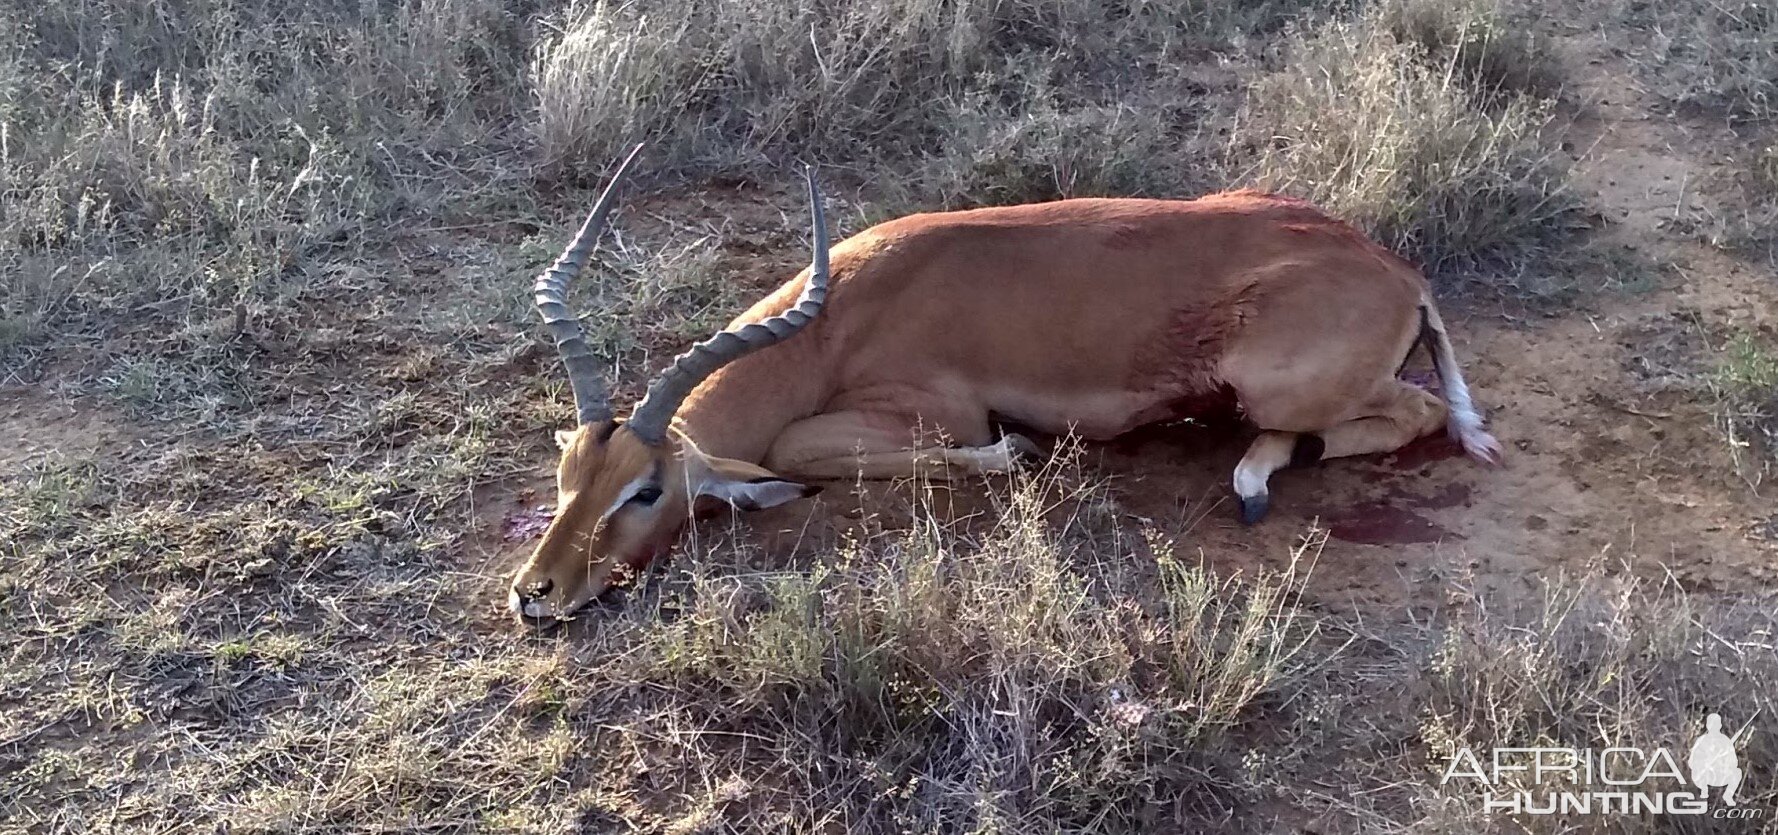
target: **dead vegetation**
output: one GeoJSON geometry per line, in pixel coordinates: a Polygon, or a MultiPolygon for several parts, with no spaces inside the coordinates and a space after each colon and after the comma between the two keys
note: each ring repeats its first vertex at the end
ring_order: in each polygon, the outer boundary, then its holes
{"type": "MultiPolygon", "coordinates": [[[[484,828],[532,831],[953,831],[979,828],[1111,832],[1207,825],[1247,808],[1478,831],[1473,799],[1432,779],[1458,746],[1489,747],[1498,739],[1669,747],[1696,734],[1699,701],[1734,717],[1769,713],[1778,671],[1769,647],[1770,613],[1753,602],[1695,601],[1680,590],[1590,575],[1552,580],[1542,597],[1510,607],[1462,591],[1415,625],[1387,630],[1301,604],[1321,540],[1311,531],[1284,574],[1229,579],[1167,557],[1171,545],[1124,526],[1114,498],[1064,464],[1006,487],[990,522],[962,525],[928,509],[914,524],[764,567],[720,525],[704,527],[689,556],[653,572],[587,627],[533,640],[464,613],[464,578],[448,551],[390,529],[406,501],[360,486],[293,485],[285,500],[205,503],[227,468],[154,458],[113,476],[89,463],[39,468],[7,487],[5,632],[21,637],[7,664],[8,819],[27,828],[171,828],[220,823],[235,831],[317,832],[374,828],[484,828]],[[96,597],[86,587],[95,572],[137,584],[96,597]],[[1294,793],[1334,775],[1349,791],[1294,793]],[[1393,758],[1350,757],[1353,750],[1402,752],[1393,758]]],[[[1778,755],[1757,736],[1746,757],[1778,755]]]]}
{"type": "Polygon", "coordinates": [[[1657,3],[1628,0],[1621,6],[1624,19],[1644,39],[1639,57],[1649,83],[1675,104],[1722,113],[1734,121],[1765,122],[1778,115],[1778,55],[1771,46],[1778,37],[1778,11],[1768,4],[1738,0],[1715,2],[1657,3]]]}
{"type": "MultiPolygon", "coordinates": [[[[493,537],[484,493],[544,470],[550,430],[571,421],[567,396],[520,289],[559,243],[615,149],[649,138],[648,176],[586,292],[593,343],[626,382],[779,278],[799,252],[771,188],[789,161],[823,161],[857,223],[897,211],[1106,193],[1185,196],[1234,181],[1272,185],[1317,199],[1445,274],[1543,258],[1579,217],[1551,125],[1561,72],[1520,17],[1485,3],[1126,3],[873,0],[534,4],[471,0],[386,3],[78,2],[0,9],[0,386],[96,416],[62,451],[0,472],[0,831],[1069,831],[1250,831],[1253,820],[1342,831],[1517,831],[1436,785],[1437,762],[1458,744],[1679,744],[1696,733],[1702,711],[1773,715],[1769,605],[1614,579],[1612,567],[1553,583],[1535,604],[1509,607],[1451,576],[1452,598],[1410,613],[1360,617],[1303,603],[1321,534],[1309,530],[1286,573],[1234,576],[1165,557],[1193,535],[1130,520],[1112,490],[1065,464],[996,490],[992,518],[955,520],[915,486],[916,522],[768,560],[722,524],[580,625],[548,637],[523,635],[495,611],[506,564],[473,564],[470,545],[493,537]]],[[[1771,357],[1755,348],[1722,371],[1721,388],[1758,405],[1771,357]]],[[[1767,770],[1778,754],[1760,734],[1745,756],[1767,770]]],[[[1769,771],[1747,793],[1770,806],[1769,771]]]]}
{"type": "Polygon", "coordinates": [[[1530,5],[1502,3],[1495,0],[1459,0],[1455,3],[1432,0],[1390,0],[1376,6],[1375,21],[1401,43],[1413,45],[1423,57],[1488,103],[1506,103],[1516,96],[1555,97],[1563,86],[1562,69],[1546,34],[1545,8],[1530,5]]]}
{"type": "MultiPolygon", "coordinates": [[[[591,4],[567,9],[558,36],[540,42],[533,73],[539,101],[537,131],[544,164],[594,171],[638,139],[653,140],[652,166],[704,172],[746,170],[789,155],[813,156],[870,171],[918,160],[937,146],[953,165],[966,165],[981,149],[1005,154],[1005,137],[996,143],[979,132],[1068,131],[1063,123],[1085,121],[1109,127],[1118,105],[1178,79],[1174,66],[1200,51],[1227,47],[1232,38],[1273,28],[1315,6],[1306,0],[1282,0],[1243,5],[1209,4],[851,0],[823,6],[794,0],[757,4],[673,0],[643,5],[591,4]]],[[[1118,132],[1158,150],[1160,141],[1190,141],[1193,125],[1147,113],[1121,121],[1118,132]]],[[[1094,192],[1094,186],[1126,185],[1169,193],[1181,187],[1164,165],[1136,184],[1063,176],[1038,193],[1047,197],[1094,192]]],[[[1036,165],[1052,150],[1067,149],[1074,163],[1136,175],[1137,167],[1116,157],[1102,161],[1087,148],[1048,141],[1024,151],[1036,165]]],[[[987,199],[970,191],[942,195],[975,203],[987,199]]]]}
{"type": "Polygon", "coordinates": [[[1727,251],[1778,264],[1778,209],[1778,136],[1768,131],[1756,134],[1752,147],[1740,154],[1729,169],[1730,187],[1739,197],[1720,217],[1713,218],[1706,224],[1704,238],[1710,243],[1727,251]]]}
{"type": "Polygon", "coordinates": [[[1237,163],[1251,166],[1251,178],[1262,187],[1301,194],[1360,224],[1373,235],[1432,270],[1472,269],[1494,259],[1510,259],[1565,240],[1578,222],[1579,198],[1566,186],[1568,158],[1550,145],[1545,135],[1552,119],[1551,102],[1534,94],[1545,87],[1549,58],[1529,50],[1535,43],[1515,40],[1499,7],[1485,3],[1437,4],[1406,0],[1384,4],[1352,21],[1336,21],[1290,40],[1281,67],[1255,80],[1238,130],[1237,163]]]}
{"type": "Polygon", "coordinates": [[[1778,345],[1768,336],[1744,331],[1733,335],[1724,346],[1708,382],[1716,396],[1718,418],[1738,470],[1756,488],[1764,482],[1778,465],[1778,345]]]}

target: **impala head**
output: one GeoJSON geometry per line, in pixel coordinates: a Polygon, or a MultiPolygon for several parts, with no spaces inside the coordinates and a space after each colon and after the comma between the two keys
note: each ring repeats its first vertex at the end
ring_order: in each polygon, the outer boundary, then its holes
{"type": "Polygon", "coordinates": [[[807,178],[814,219],[815,257],[810,277],[796,305],[776,317],[717,334],[680,355],[652,384],[627,421],[615,419],[604,383],[577,320],[564,304],[567,286],[587,260],[613,206],[616,190],[640,146],[623,162],[566,251],[534,284],[534,300],[561,353],[576,403],[579,427],[556,434],[562,453],[557,474],[557,513],[529,560],[515,577],[509,595],[509,608],[527,622],[548,623],[568,616],[669,548],[694,513],[726,505],[745,510],[769,507],[811,494],[814,489],[778,477],[755,464],[707,455],[672,425],[672,418],[688,394],[703,380],[733,359],[784,340],[808,324],[824,305],[828,281],[827,237],[820,196],[811,172],[807,178]]]}

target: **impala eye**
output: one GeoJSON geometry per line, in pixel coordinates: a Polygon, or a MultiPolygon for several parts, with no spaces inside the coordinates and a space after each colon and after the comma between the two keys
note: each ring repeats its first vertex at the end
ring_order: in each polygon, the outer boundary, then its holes
{"type": "Polygon", "coordinates": [[[641,488],[629,499],[629,503],[645,506],[650,506],[659,500],[662,495],[662,491],[659,487],[650,485],[641,488]]]}

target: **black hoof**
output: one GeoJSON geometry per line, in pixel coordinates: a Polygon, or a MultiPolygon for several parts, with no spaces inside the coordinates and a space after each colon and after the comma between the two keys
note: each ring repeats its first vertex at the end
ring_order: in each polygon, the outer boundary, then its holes
{"type": "Polygon", "coordinates": [[[1269,494],[1260,494],[1252,497],[1239,497],[1241,522],[1246,525],[1254,525],[1261,521],[1266,515],[1269,509],[1269,494]]]}

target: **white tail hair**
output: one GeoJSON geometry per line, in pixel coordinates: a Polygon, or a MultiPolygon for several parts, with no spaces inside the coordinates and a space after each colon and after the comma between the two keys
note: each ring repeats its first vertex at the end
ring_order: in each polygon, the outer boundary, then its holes
{"type": "Polygon", "coordinates": [[[1430,298],[1423,298],[1420,307],[1423,325],[1422,336],[1431,354],[1448,408],[1447,430],[1452,438],[1460,443],[1471,457],[1486,464],[1498,465],[1503,462],[1502,446],[1484,427],[1486,422],[1476,409],[1448,334],[1436,307],[1430,298]]]}

